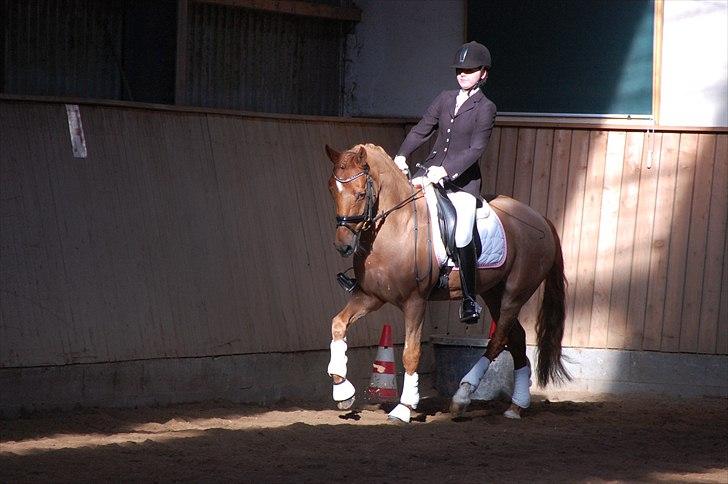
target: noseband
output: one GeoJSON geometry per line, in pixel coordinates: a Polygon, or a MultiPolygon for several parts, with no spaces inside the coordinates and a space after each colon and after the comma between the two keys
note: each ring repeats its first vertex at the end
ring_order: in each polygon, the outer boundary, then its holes
{"type": "Polygon", "coordinates": [[[373,180],[369,173],[368,167],[366,169],[348,178],[343,179],[333,175],[334,179],[341,183],[348,183],[362,176],[366,176],[366,203],[363,213],[359,215],[347,216],[336,215],[336,227],[342,226],[348,229],[355,235],[370,228],[371,224],[375,219],[374,212],[374,199],[373,180]],[[356,224],[364,222],[363,226],[358,230],[352,229],[348,224],[356,224]]]}

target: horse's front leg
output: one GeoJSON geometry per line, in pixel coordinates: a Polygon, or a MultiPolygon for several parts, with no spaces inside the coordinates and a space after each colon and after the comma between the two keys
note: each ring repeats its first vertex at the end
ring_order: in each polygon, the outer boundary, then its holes
{"type": "Polygon", "coordinates": [[[411,411],[416,408],[419,402],[418,377],[417,370],[421,353],[421,337],[426,305],[426,301],[419,299],[405,303],[403,309],[405,320],[405,341],[402,360],[405,370],[404,379],[400,402],[388,415],[389,421],[398,421],[409,423],[411,416],[411,411]]]}
{"type": "Polygon", "coordinates": [[[348,326],[372,311],[382,306],[383,302],[377,298],[365,294],[358,289],[348,301],[346,305],[332,320],[332,340],[330,346],[331,356],[327,371],[333,380],[333,398],[339,409],[346,410],[352,407],[354,400],[355,388],[347,378],[347,358],[346,353],[347,349],[346,334],[348,326]]]}

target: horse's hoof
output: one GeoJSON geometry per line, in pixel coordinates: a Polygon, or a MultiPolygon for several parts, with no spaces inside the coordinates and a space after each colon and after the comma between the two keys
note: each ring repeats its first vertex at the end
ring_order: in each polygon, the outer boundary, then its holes
{"type": "Polygon", "coordinates": [[[355,400],[355,396],[353,396],[349,398],[349,399],[337,402],[337,407],[341,410],[347,410],[351,409],[355,400]]]}
{"type": "Polygon", "coordinates": [[[471,396],[475,389],[472,385],[466,382],[462,382],[452,399],[450,407],[450,412],[453,417],[462,417],[471,401],[471,396]]]}
{"type": "Polygon", "coordinates": [[[511,404],[511,405],[503,414],[504,417],[511,419],[519,419],[523,418],[521,416],[523,409],[515,404],[511,404]]]}
{"type": "Polygon", "coordinates": [[[453,400],[451,403],[450,408],[450,413],[453,418],[458,418],[462,417],[467,409],[467,404],[462,404],[458,403],[453,400]]]}
{"type": "Polygon", "coordinates": [[[398,404],[388,415],[388,421],[391,423],[403,424],[407,424],[410,422],[411,414],[411,410],[406,406],[402,404],[398,404]]]}
{"type": "Polygon", "coordinates": [[[388,423],[399,426],[404,426],[408,425],[409,422],[404,421],[396,417],[389,415],[388,414],[387,421],[388,423]]]}
{"type": "Polygon", "coordinates": [[[509,408],[509,409],[504,412],[503,416],[510,419],[521,419],[521,417],[518,412],[509,408]]]}

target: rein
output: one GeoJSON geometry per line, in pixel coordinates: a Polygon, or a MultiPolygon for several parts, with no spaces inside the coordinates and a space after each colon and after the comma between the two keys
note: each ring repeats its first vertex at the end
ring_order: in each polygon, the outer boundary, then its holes
{"type": "Polygon", "coordinates": [[[350,216],[342,216],[337,214],[335,218],[337,227],[342,226],[350,230],[353,234],[357,235],[362,231],[367,230],[375,219],[374,215],[373,180],[367,168],[357,174],[345,179],[340,178],[333,174],[335,180],[341,183],[348,183],[362,176],[366,176],[366,203],[363,214],[350,216]],[[366,224],[357,232],[346,224],[351,223],[361,223],[362,221],[366,224]]]}
{"type": "MultiPolygon", "coordinates": [[[[336,215],[336,227],[343,226],[349,230],[358,238],[362,232],[369,230],[376,222],[380,220],[384,221],[389,214],[424,196],[422,187],[413,191],[413,193],[387,210],[374,215],[374,208],[375,202],[374,197],[373,180],[367,168],[362,171],[350,177],[344,179],[333,175],[334,179],[341,183],[347,183],[366,175],[366,203],[363,213],[359,215],[349,216],[336,215]],[[365,222],[360,229],[356,230],[352,229],[348,224],[365,222]]],[[[417,208],[417,204],[415,202],[413,206],[414,214],[414,236],[415,280],[418,285],[424,280],[431,277],[432,267],[432,243],[429,233],[427,240],[428,257],[429,264],[426,277],[420,274],[419,267],[417,260],[419,233],[419,228],[417,208]]],[[[429,205],[427,208],[429,214],[429,205]]],[[[429,224],[429,215],[427,218],[429,224]]]]}
{"type": "Polygon", "coordinates": [[[389,209],[374,215],[374,206],[375,204],[373,186],[373,180],[368,169],[366,169],[348,178],[343,179],[333,175],[334,179],[341,183],[348,183],[362,176],[366,176],[366,203],[363,213],[359,215],[347,216],[336,215],[336,226],[342,226],[346,228],[356,235],[371,228],[377,221],[386,219],[388,215],[417,199],[419,194],[421,197],[422,188],[415,191],[410,195],[389,209]],[[353,229],[346,224],[364,222],[364,225],[358,230],[353,229]]]}

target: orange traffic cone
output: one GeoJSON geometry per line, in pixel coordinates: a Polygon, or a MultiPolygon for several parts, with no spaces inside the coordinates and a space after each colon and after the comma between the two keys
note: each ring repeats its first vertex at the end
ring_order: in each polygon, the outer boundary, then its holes
{"type": "Polygon", "coordinates": [[[366,392],[368,401],[372,403],[392,402],[398,400],[398,393],[395,372],[394,351],[392,345],[391,326],[386,323],[383,327],[377,352],[376,358],[374,362],[369,387],[366,392]]]}

